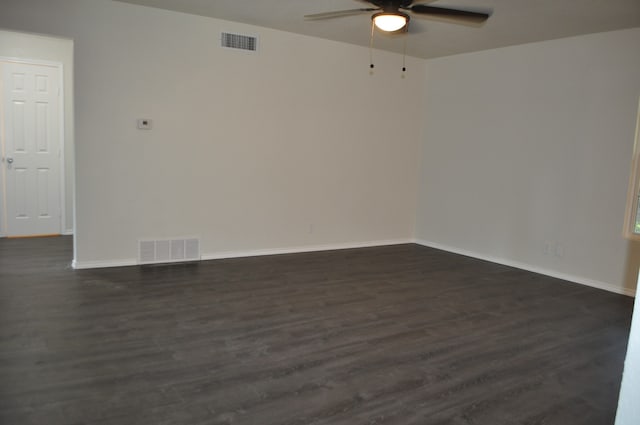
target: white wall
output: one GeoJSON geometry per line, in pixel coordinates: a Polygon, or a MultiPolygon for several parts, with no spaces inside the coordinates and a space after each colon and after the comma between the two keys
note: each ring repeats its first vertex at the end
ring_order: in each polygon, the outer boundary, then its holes
{"type": "Polygon", "coordinates": [[[420,179],[417,236],[423,243],[626,293],[632,293],[640,260],[640,252],[621,236],[640,85],[640,28],[582,36],[437,59],[428,61],[422,174],[420,179]]]}
{"type": "Polygon", "coordinates": [[[604,33],[431,60],[427,62],[410,59],[407,79],[400,78],[401,56],[376,51],[376,72],[369,76],[368,49],[235,23],[100,0],[3,0],[0,27],[74,39],[75,53],[77,188],[76,259],[80,266],[127,263],[136,257],[136,239],[201,235],[203,252],[213,257],[234,253],[340,246],[407,240],[415,236],[424,243],[631,294],[640,260],[640,248],[621,238],[627,181],[640,83],[640,29],[604,33]],[[259,35],[260,53],[251,55],[218,48],[220,30],[259,35]],[[153,118],[154,130],[146,132],[135,129],[136,118],[153,118]],[[422,175],[418,176],[419,159],[423,160],[422,175]]]}
{"type": "Polygon", "coordinates": [[[65,215],[62,229],[66,233],[71,233],[73,226],[73,198],[74,132],[73,89],[73,44],[71,40],[34,35],[0,30],[0,57],[47,61],[61,63],[63,67],[64,101],[64,121],[65,131],[64,150],[65,170],[64,174],[65,180],[64,185],[66,198],[65,207],[65,215]]]}
{"type": "Polygon", "coordinates": [[[76,138],[77,173],[76,258],[79,266],[125,263],[135,259],[137,238],[201,236],[203,253],[215,256],[230,252],[362,244],[411,239],[414,233],[418,164],[420,108],[424,81],[424,61],[409,60],[407,79],[400,78],[401,56],[376,51],[376,73],[369,75],[368,49],[245,25],[101,0],[4,0],[0,18],[0,27],[73,38],[75,46],[76,138]],[[252,55],[218,48],[220,30],[259,35],[260,52],[252,55]],[[153,118],[153,131],[137,131],[136,118],[153,118]]]}
{"type": "Polygon", "coordinates": [[[637,400],[640,400],[640,297],[636,297],[634,307],[634,313],[632,321],[623,375],[615,425],[637,425],[640,417],[640,405],[637,400]]]}

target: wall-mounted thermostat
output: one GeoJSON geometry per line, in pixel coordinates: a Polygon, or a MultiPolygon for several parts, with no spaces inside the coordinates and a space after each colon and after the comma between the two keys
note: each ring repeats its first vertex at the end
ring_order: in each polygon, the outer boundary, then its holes
{"type": "Polygon", "coordinates": [[[152,120],[148,119],[138,119],[137,122],[137,128],[143,130],[148,130],[152,129],[152,120]]]}

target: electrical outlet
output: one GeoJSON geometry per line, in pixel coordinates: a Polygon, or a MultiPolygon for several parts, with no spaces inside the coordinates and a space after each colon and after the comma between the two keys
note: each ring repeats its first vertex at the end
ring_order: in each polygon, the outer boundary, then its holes
{"type": "Polygon", "coordinates": [[[543,247],[543,254],[546,255],[558,258],[564,257],[565,251],[564,245],[560,242],[556,241],[545,241],[543,247]]]}

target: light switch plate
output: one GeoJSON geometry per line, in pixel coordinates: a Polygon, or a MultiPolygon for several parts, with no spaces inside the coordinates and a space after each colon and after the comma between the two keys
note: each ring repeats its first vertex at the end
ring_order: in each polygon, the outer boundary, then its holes
{"type": "Polygon", "coordinates": [[[141,130],[151,130],[152,128],[152,120],[144,118],[137,120],[137,128],[141,130]]]}

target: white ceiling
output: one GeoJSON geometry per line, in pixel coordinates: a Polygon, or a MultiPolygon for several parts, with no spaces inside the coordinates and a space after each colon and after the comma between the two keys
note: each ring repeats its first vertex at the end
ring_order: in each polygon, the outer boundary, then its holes
{"type": "MultiPolygon", "coordinates": [[[[640,26],[640,0],[439,0],[432,5],[477,9],[490,8],[494,13],[482,27],[472,27],[448,23],[412,16],[406,49],[408,55],[424,58],[431,58],[532,42],[640,26]]],[[[364,46],[369,46],[370,28],[370,13],[319,21],[304,21],[303,15],[339,10],[368,7],[366,3],[354,0],[119,0],[124,2],[228,20],[364,46]]],[[[374,42],[375,48],[402,53],[405,43],[402,37],[376,34],[374,42]]]]}

